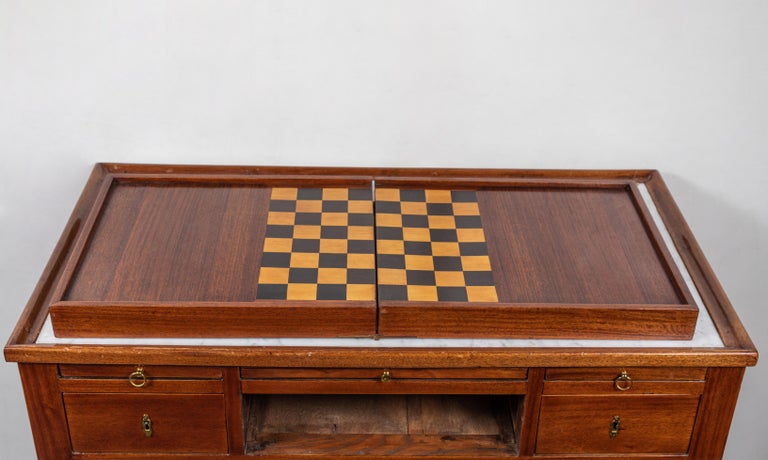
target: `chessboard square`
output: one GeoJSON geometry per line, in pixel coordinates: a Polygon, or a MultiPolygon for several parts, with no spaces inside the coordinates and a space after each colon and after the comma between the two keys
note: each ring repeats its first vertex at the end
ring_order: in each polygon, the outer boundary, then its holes
{"type": "Polygon", "coordinates": [[[436,190],[425,190],[426,200],[429,203],[452,203],[451,190],[436,190]]]}
{"type": "Polygon", "coordinates": [[[382,240],[404,240],[404,232],[403,228],[399,227],[385,227],[377,226],[376,233],[377,239],[382,240]]]}
{"type": "Polygon", "coordinates": [[[336,226],[348,226],[348,214],[345,212],[322,212],[321,225],[336,226]]]}
{"type": "Polygon", "coordinates": [[[471,190],[452,190],[451,193],[451,201],[455,203],[472,202],[476,202],[477,200],[476,192],[471,190]]]}
{"type": "Polygon", "coordinates": [[[310,252],[306,253],[301,253],[297,252],[291,254],[290,267],[293,268],[317,268],[319,265],[319,254],[310,252]]]}
{"type": "Polygon", "coordinates": [[[461,255],[466,256],[487,256],[488,254],[487,244],[484,242],[460,242],[459,244],[461,255]]]}
{"type": "Polygon", "coordinates": [[[298,190],[297,188],[273,188],[271,192],[271,200],[296,200],[297,196],[298,190]]]}
{"type": "Polygon", "coordinates": [[[407,284],[410,286],[436,286],[435,277],[435,272],[431,270],[417,270],[407,269],[406,274],[407,284]]]}
{"type": "Polygon", "coordinates": [[[347,300],[347,286],[344,284],[319,284],[317,287],[317,300],[347,300]]]}
{"type": "Polygon", "coordinates": [[[456,216],[455,218],[456,228],[482,228],[482,222],[480,216],[456,216]]]}
{"type": "Polygon", "coordinates": [[[283,300],[287,299],[287,294],[288,284],[262,284],[260,283],[257,288],[256,297],[258,299],[283,300]]]}
{"type": "Polygon", "coordinates": [[[337,200],[333,200],[325,201],[325,199],[322,203],[322,211],[324,212],[339,213],[343,212],[344,213],[348,213],[348,201],[344,200],[345,201],[337,200]]]}
{"type": "Polygon", "coordinates": [[[410,255],[406,254],[405,259],[406,269],[411,270],[423,270],[432,271],[436,269],[433,262],[433,257],[428,255],[410,255]]]}
{"type": "Polygon", "coordinates": [[[400,202],[396,201],[375,201],[375,211],[378,215],[385,214],[401,214],[401,206],[400,202]]]}
{"type": "Polygon", "coordinates": [[[437,286],[437,292],[438,300],[445,302],[466,302],[468,299],[466,288],[462,287],[443,287],[437,286]]]}
{"type": "Polygon", "coordinates": [[[345,188],[324,188],[322,192],[322,200],[326,201],[329,200],[343,200],[345,201],[349,199],[349,189],[345,188]]]}
{"type": "Polygon", "coordinates": [[[355,188],[353,189],[348,189],[348,199],[352,201],[365,201],[372,202],[372,193],[371,188],[355,188]]]}
{"type": "Polygon", "coordinates": [[[432,254],[432,250],[431,243],[427,242],[405,241],[404,244],[404,253],[410,255],[423,255],[427,256],[432,254]]]}
{"type": "Polygon", "coordinates": [[[469,302],[498,302],[498,298],[495,286],[468,286],[466,289],[469,302]]]}
{"type": "Polygon", "coordinates": [[[320,239],[319,252],[323,254],[347,254],[348,250],[348,241],[343,239],[320,239]]]}
{"type": "Polygon", "coordinates": [[[293,239],[289,238],[264,238],[264,252],[283,252],[287,253],[291,252],[292,248],[293,239]]]}
{"type": "Polygon", "coordinates": [[[293,239],[292,242],[291,252],[309,252],[316,253],[320,251],[320,239],[293,239]]]}
{"type": "Polygon", "coordinates": [[[478,228],[476,229],[457,229],[457,236],[459,242],[486,242],[484,232],[482,228],[478,228]]]}
{"type": "Polygon", "coordinates": [[[398,227],[398,228],[403,226],[403,217],[399,214],[379,214],[376,219],[376,225],[380,227],[398,227]]]}
{"type": "Polygon", "coordinates": [[[388,285],[406,285],[407,283],[406,271],[403,269],[398,269],[380,268],[377,270],[378,280],[379,284],[388,285]]]}
{"type": "Polygon", "coordinates": [[[348,201],[348,213],[368,214],[372,215],[373,211],[373,201],[364,201],[348,201]]]}
{"type": "Polygon", "coordinates": [[[456,202],[452,204],[453,214],[457,216],[476,216],[480,215],[478,203],[474,202],[464,202],[456,203],[456,202]]]}
{"type": "Polygon", "coordinates": [[[297,194],[297,200],[322,200],[323,193],[323,189],[319,188],[299,188],[297,194]]]}
{"type": "Polygon", "coordinates": [[[371,269],[347,269],[347,284],[374,284],[376,280],[376,274],[375,270],[371,269]]]}
{"type": "Polygon", "coordinates": [[[376,258],[377,262],[377,267],[381,268],[400,269],[405,269],[405,255],[383,254],[378,254],[376,258]]]}
{"type": "Polygon", "coordinates": [[[403,202],[424,202],[426,199],[425,190],[409,189],[401,189],[399,199],[403,202]]]}
{"type": "Polygon", "coordinates": [[[429,228],[434,229],[456,229],[456,219],[452,216],[437,216],[430,215],[428,218],[429,228]]]}
{"type": "Polygon", "coordinates": [[[375,254],[347,254],[347,268],[374,269],[375,267],[375,254]]]}
{"type": "Polygon", "coordinates": [[[460,248],[459,244],[454,242],[431,242],[432,254],[436,256],[443,256],[448,257],[459,256],[461,255],[460,248]]]}
{"type": "Polygon", "coordinates": [[[349,240],[347,243],[348,249],[349,254],[375,254],[375,245],[373,240],[349,240]]]}
{"type": "Polygon", "coordinates": [[[435,274],[436,286],[465,286],[465,281],[463,272],[457,271],[436,271],[435,274]]]}
{"type": "Polygon", "coordinates": [[[405,215],[427,215],[427,207],[425,202],[403,202],[400,207],[401,209],[401,213],[405,215]]]}
{"type": "Polygon", "coordinates": [[[296,200],[279,200],[271,199],[269,205],[269,212],[292,212],[296,211],[296,200]]]}
{"type": "Polygon", "coordinates": [[[438,299],[437,289],[435,286],[415,285],[407,285],[408,301],[437,301],[438,299]]]}
{"type": "Polygon", "coordinates": [[[289,284],[294,284],[317,283],[318,281],[318,268],[289,268],[289,284]]]}
{"type": "MultiPolygon", "coordinates": [[[[321,225],[321,213],[317,212],[297,212],[295,218],[295,224],[298,225],[321,225]]],[[[294,222],[291,222],[292,225],[294,222]]]]}
{"type": "Polygon", "coordinates": [[[323,201],[303,200],[305,201],[296,201],[296,211],[304,213],[321,213],[323,206],[323,201]]]}
{"type": "Polygon", "coordinates": [[[350,240],[365,240],[372,241],[374,238],[374,230],[373,226],[362,226],[358,227],[352,226],[348,227],[347,234],[347,238],[350,240]]]}
{"type": "Polygon", "coordinates": [[[430,227],[428,216],[424,215],[402,215],[402,227],[419,228],[429,228],[430,227]]]}
{"type": "Polygon", "coordinates": [[[428,242],[432,241],[430,231],[428,228],[402,228],[402,239],[406,241],[423,242],[428,242]]]}
{"type": "Polygon", "coordinates": [[[461,258],[463,267],[465,271],[486,271],[491,272],[491,267],[490,260],[488,256],[462,256],[461,258]]]}
{"type": "Polygon", "coordinates": [[[448,216],[453,215],[453,207],[451,203],[427,203],[427,214],[431,216],[448,216]]]}
{"type": "Polygon", "coordinates": [[[260,269],[258,285],[264,284],[268,285],[273,284],[287,284],[289,276],[289,268],[269,267],[263,267],[260,269]]]}
{"type": "Polygon", "coordinates": [[[391,188],[376,188],[375,194],[377,202],[400,202],[400,190],[391,188]]]}
{"type": "Polygon", "coordinates": [[[408,300],[408,293],[407,286],[403,285],[391,285],[379,284],[378,289],[379,300],[392,301],[403,301],[408,300]]]}
{"type": "Polygon", "coordinates": [[[348,225],[354,227],[373,227],[374,223],[374,217],[372,213],[365,214],[361,213],[350,213],[348,216],[348,225]]]}
{"type": "Polygon", "coordinates": [[[294,228],[294,233],[293,238],[300,239],[319,239],[321,236],[321,227],[316,225],[296,225],[294,228]]]}
{"type": "Polygon", "coordinates": [[[404,254],[404,242],[401,240],[387,240],[379,239],[376,244],[378,254],[404,254]]]}
{"type": "Polygon", "coordinates": [[[317,271],[317,283],[322,285],[323,284],[347,284],[347,268],[319,268],[317,271]]]}
{"type": "Polygon", "coordinates": [[[348,261],[347,262],[348,256],[346,253],[319,253],[318,268],[346,268],[348,261]]]}
{"type": "Polygon", "coordinates": [[[433,259],[434,266],[436,271],[461,271],[462,269],[461,258],[457,256],[434,256],[433,259]]]}
{"type": "Polygon", "coordinates": [[[353,301],[374,301],[376,297],[376,288],[375,284],[354,284],[346,286],[346,300],[353,301]]]}
{"type": "Polygon", "coordinates": [[[288,284],[287,289],[286,300],[317,300],[317,284],[288,284]]]}
{"type": "Polygon", "coordinates": [[[488,271],[464,271],[465,284],[468,286],[495,286],[493,279],[492,272],[488,271]]]}
{"type": "Polygon", "coordinates": [[[347,239],[348,233],[348,227],[344,226],[321,226],[320,237],[326,239],[347,239]]]}
{"type": "Polygon", "coordinates": [[[267,225],[265,237],[270,238],[292,238],[295,226],[291,225],[267,225]]]}
{"type": "Polygon", "coordinates": [[[458,240],[457,233],[455,229],[429,229],[431,241],[436,242],[457,242],[458,240]]]}
{"type": "Polygon", "coordinates": [[[290,258],[291,254],[288,252],[267,252],[265,251],[262,255],[261,263],[261,267],[282,267],[286,268],[290,266],[290,258]]]}
{"type": "Polygon", "coordinates": [[[295,225],[296,213],[292,212],[269,212],[267,218],[267,225],[295,225]]]}

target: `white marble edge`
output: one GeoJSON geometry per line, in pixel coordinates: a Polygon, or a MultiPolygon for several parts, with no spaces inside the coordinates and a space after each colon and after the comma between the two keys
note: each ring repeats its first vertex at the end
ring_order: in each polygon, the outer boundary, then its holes
{"type": "Polygon", "coordinates": [[[356,348],[566,348],[677,348],[720,348],[724,345],[680,256],[645,184],[639,183],[638,189],[674,261],[681,273],[699,309],[699,313],[694,335],[691,340],[573,340],[551,339],[442,339],[416,338],[285,338],[142,338],[133,339],[119,338],[59,338],[54,335],[49,315],[35,343],[39,344],[83,345],[169,346],[222,346],[245,347],[333,347],[356,348]]]}

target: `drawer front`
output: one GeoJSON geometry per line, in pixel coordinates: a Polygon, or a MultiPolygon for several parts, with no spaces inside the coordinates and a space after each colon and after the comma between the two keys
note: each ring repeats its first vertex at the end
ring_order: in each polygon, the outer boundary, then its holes
{"type": "Polygon", "coordinates": [[[537,454],[683,454],[688,451],[699,400],[696,396],[543,396],[542,401],[536,449],[537,454]]]}
{"type": "Polygon", "coordinates": [[[706,369],[702,368],[547,368],[544,389],[544,394],[557,395],[598,395],[621,394],[625,395],[650,394],[679,395],[699,395],[703,392],[706,369]]]}
{"type": "Polygon", "coordinates": [[[64,378],[107,378],[126,379],[132,374],[140,370],[149,379],[176,379],[180,378],[195,379],[223,379],[222,368],[211,367],[177,366],[137,365],[80,365],[60,364],[59,367],[60,376],[64,378]]]}
{"type": "Polygon", "coordinates": [[[223,395],[202,394],[198,395],[161,395],[64,393],[64,401],[70,432],[72,448],[74,452],[100,453],[226,453],[228,449],[224,399],[223,395]]]}
{"type": "Polygon", "coordinates": [[[243,368],[241,372],[243,379],[375,379],[380,379],[385,371],[394,379],[527,379],[527,368],[475,368],[469,369],[417,368],[384,369],[380,368],[243,368]]]}
{"type": "Polygon", "coordinates": [[[546,380],[551,381],[557,381],[561,380],[568,381],[612,381],[625,371],[633,380],[642,381],[704,381],[706,373],[706,368],[681,368],[677,367],[661,368],[639,367],[604,367],[600,368],[546,368],[546,380]]]}

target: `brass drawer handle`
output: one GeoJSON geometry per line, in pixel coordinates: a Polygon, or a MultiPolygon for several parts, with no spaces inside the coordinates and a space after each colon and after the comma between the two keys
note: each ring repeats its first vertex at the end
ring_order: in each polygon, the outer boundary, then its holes
{"type": "Polygon", "coordinates": [[[620,426],[620,417],[615,415],[610,425],[610,427],[609,434],[611,439],[613,439],[619,434],[620,426]]]}
{"type": "Polygon", "coordinates": [[[620,375],[614,380],[614,385],[617,390],[622,391],[626,391],[632,388],[632,380],[629,376],[626,371],[622,371],[620,375]]]}
{"type": "Polygon", "coordinates": [[[390,382],[392,379],[392,377],[389,371],[384,371],[381,376],[380,378],[381,382],[386,383],[390,382]]]}
{"type": "Polygon", "coordinates": [[[144,414],[142,418],[142,429],[146,437],[152,437],[153,434],[152,421],[148,414],[144,414]]]}
{"type": "Polygon", "coordinates": [[[143,366],[139,366],[135,372],[131,373],[128,377],[128,381],[130,385],[136,388],[142,388],[147,384],[148,380],[144,370],[143,366]]]}

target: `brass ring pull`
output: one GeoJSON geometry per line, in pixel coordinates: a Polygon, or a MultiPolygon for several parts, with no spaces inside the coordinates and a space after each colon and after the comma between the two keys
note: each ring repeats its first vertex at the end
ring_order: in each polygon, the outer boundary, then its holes
{"type": "Polygon", "coordinates": [[[144,370],[143,366],[139,366],[135,372],[131,373],[128,377],[128,381],[130,385],[136,388],[141,388],[146,385],[148,380],[144,370]]]}
{"type": "Polygon", "coordinates": [[[380,378],[381,382],[386,383],[390,382],[392,379],[392,377],[389,371],[384,371],[381,376],[380,378]]]}
{"type": "Polygon", "coordinates": [[[629,376],[626,371],[622,371],[620,375],[614,380],[614,385],[617,390],[622,391],[626,391],[632,388],[632,380],[629,376]]]}

